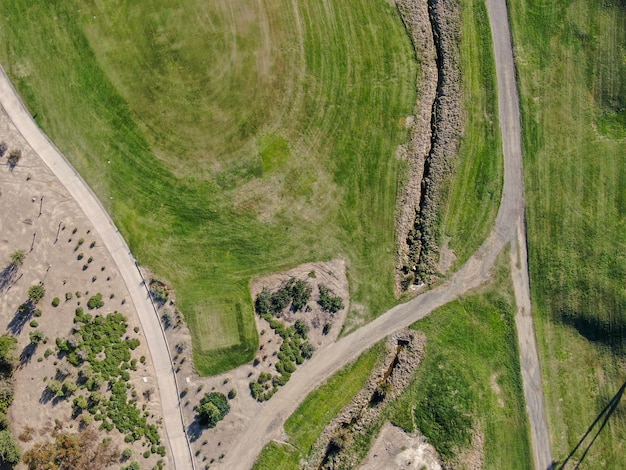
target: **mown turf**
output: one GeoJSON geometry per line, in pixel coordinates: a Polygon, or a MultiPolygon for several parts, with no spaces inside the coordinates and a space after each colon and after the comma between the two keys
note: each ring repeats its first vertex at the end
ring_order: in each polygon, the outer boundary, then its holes
{"type": "Polygon", "coordinates": [[[532,469],[528,426],[522,389],[514,315],[514,302],[509,272],[506,266],[507,258],[501,254],[496,280],[482,292],[455,301],[435,311],[429,317],[411,326],[427,335],[426,356],[417,371],[415,379],[396,403],[391,404],[388,413],[391,421],[408,431],[415,431],[415,423],[442,454],[455,454],[459,448],[467,448],[472,434],[463,433],[462,428],[471,433],[472,429],[479,430],[484,435],[484,468],[499,469],[532,469]],[[463,424],[468,413],[472,416],[472,425],[463,424]],[[464,397],[463,405],[457,397],[464,397]],[[431,399],[427,399],[429,389],[431,399]]]}
{"type": "Polygon", "coordinates": [[[503,177],[503,160],[498,117],[497,87],[490,28],[484,1],[464,0],[462,4],[462,22],[460,40],[460,59],[464,113],[466,118],[454,175],[444,194],[438,234],[440,244],[449,239],[449,248],[453,250],[457,257],[455,266],[460,266],[477,250],[491,230],[499,206],[503,177]]]}
{"type": "MultiPolygon", "coordinates": [[[[601,411],[626,380],[624,357],[626,350],[626,166],[626,127],[623,120],[626,115],[626,9],[622,1],[547,1],[515,0],[510,3],[522,103],[529,251],[532,293],[554,456],[562,462],[601,411]]],[[[609,420],[583,461],[580,468],[626,468],[626,423],[622,404],[609,420]]],[[[585,444],[569,463],[576,464],[583,456],[585,444]]]]}
{"type": "Polygon", "coordinates": [[[308,396],[286,422],[284,427],[289,439],[289,445],[279,445],[272,442],[265,446],[253,468],[257,470],[278,468],[291,469],[299,468],[299,462],[308,456],[315,442],[323,430],[330,422],[352,399],[365,384],[379,356],[383,352],[384,345],[380,343],[359,357],[356,361],[335,374],[324,384],[308,396]]]}
{"type": "Polygon", "coordinates": [[[179,305],[193,332],[195,366],[203,374],[218,373],[252,358],[257,345],[248,286],[252,276],[278,271],[299,263],[342,255],[348,257],[352,300],[364,306],[363,317],[368,320],[393,305],[394,213],[400,164],[394,152],[406,137],[403,118],[411,114],[415,101],[416,62],[409,40],[393,7],[383,0],[264,2],[234,0],[173,2],[168,0],[134,2],[5,0],[0,5],[0,59],[38,121],[93,188],[112,215],[137,258],[176,289],[179,305]]]}

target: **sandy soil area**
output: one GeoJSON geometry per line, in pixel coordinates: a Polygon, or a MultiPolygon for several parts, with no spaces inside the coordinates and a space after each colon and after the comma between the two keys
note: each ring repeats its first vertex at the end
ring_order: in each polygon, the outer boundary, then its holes
{"type": "MultiPolygon", "coordinates": [[[[133,352],[133,357],[147,356],[146,364],[138,367],[136,372],[131,372],[131,382],[137,390],[139,407],[145,404],[151,423],[160,422],[161,406],[146,342],[125,285],[97,234],[82,211],[55,177],[26,143],[7,118],[4,110],[0,107],[0,141],[4,141],[10,150],[21,149],[22,156],[16,167],[12,169],[8,166],[6,156],[0,160],[0,270],[10,264],[9,255],[16,250],[23,250],[27,253],[24,263],[0,292],[0,326],[17,337],[21,363],[15,374],[15,400],[10,409],[10,418],[14,432],[24,450],[50,437],[53,428],[77,431],[79,420],[71,420],[71,400],[52,400],[47,402],[42,399],[47,380],[54,377],[58,365],[55,353],[44,359],[46,349],[54,350],[56,337],[66,338],[71,332],[75,309],[80,305],[86,308],[87,299],[97,293],[102,294],[105,305],[98,313],[121,312],[128,320],[127,336],[139,339],[142,344],[133,352]],[[43,314],[35,319],[39,325],[33,328],[29,323],[16,327],[9,327],[19,305],[26,300],[28,287],[41,282],[45,285],[46,295],[37,306],[43,314]],[[29,348],[29,332],[40,329],[47,338],[46,344],[39,344],[31,356],[29,348]],[[61,301],[57,308],[50,304],[55,296],[61,301]],[[152,389],[150,399],[144,398],[143,391],[152,389]]],[[[133,447],[133,460],[137,460],[143,468],[151,468],[160,457],[154,455],[146,460],[141,455],[145,450],[139,441],[133,446],[123,443],[123,435],[116,431],[109,432],[101,431],[101,437],[110,437],[122,449],[133,447]]],[[[162,444],[167,445],[161,425],[162,444]]],[[[172,468],[169,459],[165,457],[166,467],[172,468]]]]}
{"type": "Polygon", "coordinates": [[[377,470],[381,469],[392,470],[410,470],[414,469],[433,470],[441,470],[441,465],[436,451],[432,445],[428,444],[423,436],[408,434],[401,429],[387,422],[383,427],[380,434],[373,444],[364,462],[358,469],[363,470],[377,470]]]}

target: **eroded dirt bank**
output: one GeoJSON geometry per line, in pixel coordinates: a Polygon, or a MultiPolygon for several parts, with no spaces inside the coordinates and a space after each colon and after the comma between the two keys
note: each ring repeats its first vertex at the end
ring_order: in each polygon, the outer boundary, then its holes
{"type": "Polygon", "coordinates": [[[415,117],[410,124],[410,140],[399,152],[409,165],[408,180],[398,200],[397,218],[398,264],[396,275],[398,293],[407,289],[412,285],[432,282],[438,273],[439,247],[437,242],[436,225],[442,192],[446,182],[452,174],[453,162],[457,152],[463,122],[460,98],[459,45],[460,17],[460,8],[457,0],[395,0],[398,10],[412,41],[420,67],[420,74],[418,78],[418,98],[415,117]]]}

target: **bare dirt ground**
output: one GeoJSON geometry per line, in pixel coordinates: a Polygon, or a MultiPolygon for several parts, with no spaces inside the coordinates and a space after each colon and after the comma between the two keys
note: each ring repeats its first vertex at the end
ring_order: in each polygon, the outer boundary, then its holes
{"type": "Polygon", "coordinates": [[[364,462],[358,469],[363,470],[378,470],[382,469],[391,470],[442,470],[438,454],[433,446],[427,443],[426,439],[422,436],[409,434],[390,423],[386,423],[374,443],[364,462]]]}
{"type": "MultiPolygon", "coordinates": [[[[43,400],[46,382],[55,376],[57,365],[56,353],[44,359],[44,351],[55,348],[55,337],[66,338],[71,333],[75,309],[81,304],[87,312],[86,304],[89,297],[97,293],[102,293],[105,305],[98,313],[117,311],[125,315],[128,321],[127,335],[131,338],[138,338],[142,344],[133,352],[135,357],[146,356],[148,360],[131,374],[131,381],[138,393],[140,407],[144,403],[153,423],[161,421],[161,405],[147,343],[125,285],[108,251],[93,226],[74,200],[10,122],[4,110],[0,106],[0,141],[7,142],[9,150],[20,149],[23,155],[14,170],[9,169],[6,157],[0,160],[0,265],[3,269],[9,262],[9,255],[16,250],[23,250],[27,253],[24,263],[0,292],[0,328],[15,335],[18,340],[17,352],[21,355],[20,365],[15,373],[15,399],[9,411],[14,433],[24,451],[50,438],[52,431],[78,431],[79,420],[71,420],[71,400],[43,400]],[[30,324],[16,325],[14,320],[18,306],[26,300],[28,287],[42,281],[47,293],[37,306],[42,312],[41,316],[32,318],[39,324],[34,328],[30,324]],[[29,348],[29,333],[37,329],[41,330],[47,339],[35,349],[29,348]],[[143,392],[148,389],[154,390],[149,399],[143,398],[143,392]],[[56,308],[51,305],[53,297],[59,297],[60,303],[56,308]],[[72,298],[66,301],[66,293],[72,293],[72,298]],[[78,246],[80,238],[85,242],[78,246]]],[[[159,458],[156,454],[145,460],[141,455],[145,450],[138,441],[134,446],[123,443],[123,435],[116,431],[110,432],[100,431],[101,437],[110,437],[122,449],[133,447],[133,460],[141,461],[142,468],[151,468],[159,458]]],[[[166,445],[164,430],[160,425],[160,434],[166,445]]],[[[173,468],[168,455],[166,462],[167,468],[173,468]]]]}

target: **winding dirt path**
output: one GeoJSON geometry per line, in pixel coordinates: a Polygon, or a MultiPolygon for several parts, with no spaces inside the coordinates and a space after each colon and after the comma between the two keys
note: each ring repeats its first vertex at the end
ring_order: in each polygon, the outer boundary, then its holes
{"type": "Polygon", "coordinates": [[[498,87],[500,124],[504,149],[505,161],[508,159],[519,162],[520,172],[514,176],[522,180],[516,183],[520,188],[516,203],[514,227],[515,232],[510,254],[510,263],[517,309],[515,320],[520,350],[520,360],[523,388],[530,427],[535,469],[542,470],[552,467],[551,444],[545,409],[540,366],[532,315],[529,278],[523,184],[520,115],[511,35],[509,25],[506,0],[488,0],[487,5],[494,48],[498,87]]]}
{"type": "Polygon", "coordinates": [[[0,103],[15,126],[32,148],[66,188],[70,194],[77,202],[99,234],[105,246],[110,253],[127,287],[144,331],[157,377],[157,381],[162,402],[164,425],[172,457],[176,468],[181,469],[194,469],[191,451],[184,429],[179,404],[178,394],[167,343],[157,315],[153,307],[146,287],[132,255],[123,238],[117,230],[106,211],[84,181],[33,120],[8,78],[3,68],[0,65],[0,103]]]}

